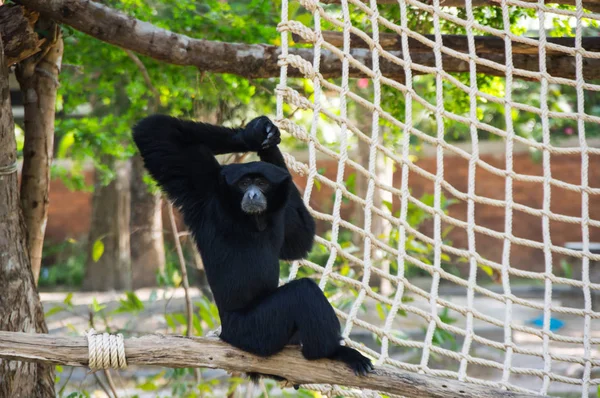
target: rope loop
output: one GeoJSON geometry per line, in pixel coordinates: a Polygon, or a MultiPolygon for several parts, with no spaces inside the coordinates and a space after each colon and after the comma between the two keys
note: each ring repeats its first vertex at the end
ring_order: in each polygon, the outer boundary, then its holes
{"type": "Polygon", "coordinates": [[[93,371],[101,369],[123,369],[127,367],[124,344],[124,339],[122,334],[112,334],[106,333],[98,334],[92,327],[86,335],[88,344],[89,368],[93,371]]]}
{"type": "Polygon", "coordinates": [[[17,161],[15,161],[12,163],[4,166],[0,166],[0,176],[5,175],[9,175],[17,171],[18,169],[17,161]]]}

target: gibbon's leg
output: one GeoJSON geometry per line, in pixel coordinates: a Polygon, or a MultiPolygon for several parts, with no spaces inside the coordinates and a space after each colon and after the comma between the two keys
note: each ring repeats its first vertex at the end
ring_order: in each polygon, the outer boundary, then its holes
{"type": "MultiPolygon", "coordinates": [[[[309,279],[300,279],[285,284],[249,308],[241,311],[221,313],[222,332],[220,336],[223,340],[243,350],[262,356],[269,356],[278,352],[296,336],[295,340],[300,340],[304,344],[313,345],[312,340],[318,340],[314,337],[305,338],[302,329],[315,329],[315,333],[326,334],[321,328],[322,318],[318,313],[322,311],[324,304],[333,312],[328,302],[316,284],[309,279]],[[315,293],[312,286],[319,290],[317,298],[311,297],[315,293]]],[[[333,335],[326,353],[321,358],[333,352],[339,343],[339,323],[334,313],[335,324],[331,330],[333,335]]]]}
{"type": "Polygon", "coordinates": [[[227,312],[221,315],[222,327],[221,339],[243,350],[262,356],[269,356],[278,352],[297,334],[302,344],[302,352],[307,359],[327,358],[334,354],[340,345],[340,325],[333,309],[321,290],[314,281],[305,278],[290,282],[282,286],[250,308],[243,311],[227,312]]]}
{"type": "Polygon", "coordinates": [[[310,360],[328,358],[344,362],[357,374],[364,375],[373,369],[371,361],[356,350],[341,345],[340,324],[331,305],[317,284],[310,279],[305,278],[290,282],[276,290],[250,308],[243,311],[221,313],[222,331],[220,337],[230,344],[245,351],[261,356],[269,356],[281,351],[297,332],[301,342],[303,356],[310,360]]]}

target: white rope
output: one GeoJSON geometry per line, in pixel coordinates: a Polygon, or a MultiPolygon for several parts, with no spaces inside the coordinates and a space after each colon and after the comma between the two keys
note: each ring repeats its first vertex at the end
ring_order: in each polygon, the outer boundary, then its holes
{"type": "Polygon", "coordinates": [[[122,333],[116,335],[107,333],[97,334],[94,329],[90,329],[86,335],[88,344],[89,368],[93,371],[101,369],[123,369],[127,367],[123,337],[122,333]]]}
{"type": "Polygon", "coordinates": [[[5,175],[9,175],[16,172],[18,170],[18,166],[16,161],[15,161],[12,163],[4,166],[0,166],[0,176],[5,175]]]}
{"type": "Polygon", "coordinates": [[[479,159],[479,144],[477,132],[475,125],[477,121],[477,73],[475,60],[476,56],[474,37],[472,27],[475,21],[471,0],[465,0],[466,11],[468,20],[467,30],[466,28],[470,60],[469,65],[469,73],[471,90],[469,94],[470,116],[471,122],[470,126],[471,148],[471,158],[469,163],[468,188],[468,196],[469,196],[467,213],[468,225],[467,233],[468,237],[469,263],[469,272],[467,294],[467,306],[469,310],[466,321],[466,325],[467,335],[464,340],[461,353],[463,357],[460,363],[458,379],[462,381],[466,380],[468,362],[467,357],[469,354],[474,335],[473,313],[474,303],[474,293],[477,275],[476,244],[474,229],[475,221],[475,201],[472,199],[475,195],[476,164],[479,159]]]}
{"type": "Polygon", "coordinates": [[[577,111],[579,115],[577,122],[579,143],[581,150],[581,181],[582,191],[581,206],[582,220],[581,224],[583,249],[582,270],[582,275],[584,303],[583,347],[584,351],[583,358],[585,362],[582,378],[582,397],[587,396],[592,383],[591,376],[591,369],[593,356],[591,346],[592,345],[591,326],[592,301],[590,287],[590,249],[589,245],[590,241],[590,236],[589,227],[590,223],[589,206],[589,195],[586,189],[589,185],[588,173],[589,171],[589,149],[585,134],[584,99],[584,92],[583,88],[585,84],[583,76],[583,64],[581,43],[582,33],[582,19],[583,13],[582,0],[576,0],[576,30],[575,43],[577,111]]]}
{"type": "MultiPolygon", "coordinates": [[[[550,161],[550,154],[547,150],[543,150],[543,173],[544,177],[543,192],[543,209],[542,224],[543,234],[545,269],[545,290],[544,299],[543,332],[544,372],[545,374],[540,394],[545,395],[547,394],[550,383],[549,375],[552,369],[552,360],[549,355],[549,350],[550,340],[548,335],[550,331],[552,292],[552,283],[549,277],[553,272],[553,260],[550,248],[552,244],[551,240],[549,220],[546,214],[550,209],[551,189],[549,182],[551,178],[550,161]]],[[[547,146],[550,142],[550,130],[548,112],[548,84],[546,64],[546,38],[545,23],[545,12],[540,8],[538,11],[538,20],[542,28],[540,29],[539,66],[541,78],[540,101],[543,142],[547,146]]],[[[539,0],[538,5],[544,6],[543,0],[539,0]]]]}
{"type": "MultiPolygon", "coordinates": [[[[505,114],[506,131],[507,133],[505,150],[506,154],[505,159],[506,176],[505,185],[505,197],[506,203],[504,231],[506,235],[503,244],[501,275],[503,290],[506,300],[505,304],[504,323],[503,327],[504,331],[504,343],[506,352],[504,360],[501,384],[505,389],[510,387],[509,379],[513,370],[512,366],[513,352],[514,348],[512,336],[513,332],[513,324],[512,317],[513,303],[510,280],[510,255],[513,237],[512,233],[513,211],[514,206],[513,197],[513,146],[515,137],[511,109],[513,82],[512,47],[512,43],[509,36],[505,36],[506,77],[505,78],[505,104],[504,108],[505,114]]],[[[502,11],[504,30],[505,33],[510,32],[511,27],[508,7],[506,0],[502,0],[502,11]]]]}
{"type": "MultiPolygon", "coordinates": [[[[336,179],[336,184],[338,188],[335,191],[335,196],[332,215],[333,219],[332,227],[331,242],[337,244],[339,235],[339,229],[341,217],[341,207],[343,196],[343,192],[339,187],[343,185],[344,179],[345,168],[348,158],[347,145],[348,147],[347,98],[347,93],[350,91],[349,86],[349,64],[347,55],[350,49],[350,32],[351,24],[348,6],[346,0],[342,0],[344,27],[343,35],[344,41],[343,50],[345,55],[342,61],[342,91],[340,95],[340,158],[338,162],[338,167],[336,179]]],[[[325,288],[329,275],[332,271],[338,252],[336,248],[332,248],[326,266],[321,278],[320,285],[321,289],[325,288]]]]}
{"type": "MultiPolygon", "coordinates": [[[[585,59],[600,59],[600,52],[581,48],[585,21],[600,21],[600,14],[584,12],[582,0],[576,0],[574,10],[548,7],[543,0],[532,3],[516,0],[499,0],[503,27],[487,26],[475,18],[474,0],[465,0],[465,13],[455,13],[441,1],[398,0],[398,18],[389,19],[375,0],[339,0],[336,6],[313,0],[299,0],[312,17],[311,27],[290,18],[286,0],[279,29],[282,35],[281,77],[277,92],[277,124],[309,148],[306,164],[286,153],[285,161],[292,172],[308,177],[303,197],[313,217],[331,228],[330,236],[316,236],[316,243],[330,251],[321,265],[305,260],[292,263],[290,279],[296,278],[301,267],[321,275],[320,286],[324,290],[329,283],[342,287],[346,306],[334,309],[343,322],[344,344],[362,350],[379,364],[519,392],[551,395],[557,382],[575,386],[582,396],[600,385],[600,379],[592,377],[592,368],[600,366],[598,347],[600,339],[592,334],[592,320],[600,320],[600,313],[592,309],[592,294],[600,294],[600,280],[590,280],[591,261],[600,261],[600,255],[590,251],[590,228],[600,228],[600,219],[594,219],[589,207],[600,195],[600,187],[589,181],[590,156],[600,156],[600,148],[586,139],[586,125],[600,125],[600,117],[585,106],[584,92],[599,93],[600,84],[584,81],[585,59]],[[543,22],[552,17],[573,18],[576,23],[574,47],[548,42],[543,22]],[[511,31],[511,6],[535,10],[541,29],[538,40],[511,31]],[[504,63],[491,61],[475,47],[475,36],[483,34],[504,38],[504,63]],[[575,79],[548,75],[546,54],[549,50],[574,59],[575,79]],[[543,253],[544,271],[522,269],[511,263],[511,254],[525,247],[543,253]],[[541,140],[537,141],[518,135],[513,117],[517,113],[527,113],[540,120],[541,140]],[[539,67],[524,70],[513,65],[513,47],[519,44],[538,47],[539,67]],[[560,146],[551,136],[554,122],[577,124],[578,145],[560,146]],[[577,97],[576,110],[554,108],[549,92],[559,86],[572,87],[577,97]],[[445,85],[453,86],[468,97],[468,113],[459,115],[444,105],[445,85]],[[341,80],[327,79],[320,74],[321,50],[328,50],[341,61],[341,80]],[[540,87],[539,104],[519,102],[514,94],[520,83],[515,78],[535,81],[540,87]],[[581,158],[581,180],[569,179],[551,166],[562,157],[581,158]],[[466,32],[468,52],[445,46],[442,33],[450,24],[466,32]],[[478,75],[491,68],[504,75],[504,93],[493,93],[478,83],[478,75]],[[290,32],[301,37],[315,49],[312,63],[288,52],[290,32]],[[559,284],[583,291],[584,305],[553,302],[553,293],[559,284]],[[515,153],[523,147],[541,153],[540,173],[523,170],[515,153]],[[428,167],[410,157],[413,139],[435,149],[435,165],[428,167]],[[543,300],[535,300],[517,295],[514,285],[518,278],[544,286],[543,300]],[[582,251],[566,248],[553,227],[581,229],[582,251]],[[493,161],[482,150],[481,133],[504,140],[505,153],[493,161]],[[430,47],[435,66],[419,65],[411,57],[410,39],[430,47]],[[312,99],[287,81],[287,69],[297,68],[313,85],[312,99]],[[582,279],[558,274],[553,263],[564,256],[569,262],[582,261],[582,279]],[[411,28],[415,9],[432,16],[434,39],[411,28]],[[444,123],[468,126],[470,145],[457,145],[448,139],[444,123]],[[562,192],[581,197],[581,214],[565,211],[552,203],[562,192]],[[382,95],[395,90],[405,100],[403,119],[382,105],[382,95]],[[460,59],[468,66],[469,81],[443,70],[445,57],[460,59]],[[478,114],[481,101],[499,105],[504,111],[504,125],[478,114]],[[368,165],[349,157],[348,147],[353,138],[369,145],[368,165]],[[351,332],[358,328],[377,336],[381,345],[370,349],[353,341],[351,332]],[[433,203],[425,203],[411,192],[411,183],[421,180],[433,187],[433,203]],[[377,173],[377,158],[392,160],[398,179],[390,183],[377,173]],[[350,73],[361,72],[372,86],[373,97],[351,88],[350,73]],[[354,35],[367,44],[372,60],[367,66],[353,57],[354,35]],[[448,256],[466,260],[468,276],[455,275],[442,266],[448,256]],[[379,35],[381,29],[399,34],[402,51],[383,48],[379,35]],[[430,285],[424,289],[406,277],[405,267],[413,267],[429,275],[430,285]],[[450,226],[466,235],[465,248],[444,241],[444,229],[450,226]],[[478,274],[483,266],[492,271],[502,287],[498,290],[480,284],[478,274]],[[403,314],[421,326],[425,336],[400,336],[404,320],[403,314]],[[441,295],[440,282],[464,288],[464,300],[457,301],[441,295]],[[364,196],[353,192],[346,182],[351,172],[369,182],[364,196]],[[425,94],[415,81],[415,74],[435,75],[435,92],[425,94]],[[356,235],[365,243],[356,254],[341,242],[342,230],[356,235]],[[486,223],[485,216],[489,208],[502,208],[504,226],[496,229],[486,223]],[[439,346],[434,338],[443,332],[463,340],[458,350],[439,346]],[[583,326],[576,332],[553,328],[553,318],[565,316],[583,326]],[[504,183],[504,195],[494,195],[478,184],[488,176],[504,183]],[[421,211],[433,220],[428,230],[411,225],[411,209],[421,211]],[[542,316],[541,327],[522,322],[516,311],[522,307],[542,316]],[[391,195],[397,214],[375,206],[375,194],[382,192],[391,195]],[[405,77],[395,80],[380,74],[379,63],[395,64],[405,77]],[[370,128],[352,119],[351,107],[360,107],[372,116],[370,128]],[[364,225],[358,225],[346,216],[345,203],[364,211],[364,225]],[[380,325],[360,309],[376,303],[385,312],[380,325]],[[375,230],[377,217],[392,226],[396,244],[375,230]],[[443,212],[442,194],[465,204],[460,211],[443,212]],[[435,129],[417,127],[416,112],[428,113],[435,121],[435,129]],[[342,48],[324,40],[322,29],[342,32],[342,48]],[[315,200],[316,186],[332,193],[331,209],[315,200]],[[527,188],[541,193],[539,201],[524,203],[516,194],[527,188]],[[520,226],[525,218],[540,231],[539,237],[522,236],[520,226]],[[432,248],[432,264],[410,250],[416,244],[432,248]],[[396,149],[382,139],[389,129],[403,134],[396,149]],[[386,295],[372,285],[375,278],[390,284],[396,290],[386,295]],[[479,298],[489,300],[501,309],[493,315],[478,305],[479,298]],[[393,349],[416,350],[412,359],[396,360],[393,349]],[[334,144],[322,142],[323,128],[334,129],[337,139],[334,144]],[[469,165],[464,178],[447,165],[457,161],[469,165]],[[319,174],[321,159],[338,163],[334,171],[319,174]],[[459,323],[447,323],[438,315],[445,307],[453,317],[463,317],[459,323]],[[499,248],[498,258],[486,257],[483,249],[492,244],[499,248]],[[499,339],[480,332],[479,326],[501,332],[499,339]],[[393,257],[397,271],[391,274],[384,262],[393,257]],[[567,372],[565,364],[582,367],[582,374],[567,372]],[[534,358],[537,366],[523,366],[523,357],[534,358]],[[285,103],[297,114],[293,121],[286,113],[285,103]],[[516,336],[525,336],[536,343],[521,344],[516,336]],[[536,379],[536,383],[522,383],[522,376],[536,379]],[[571,350],[556,349],[558,344],[570,344],[571,350]],[[357,274],[343,271],[347,263],[357,274]],[[452,369],[438,366],[451,362],[452,369]],[[306,126],[296,120],[309,120],[306,126]]],[[[376,392],[353,390],[337,386],[305,385],[326,395],[377,396],[376,392]]]]}

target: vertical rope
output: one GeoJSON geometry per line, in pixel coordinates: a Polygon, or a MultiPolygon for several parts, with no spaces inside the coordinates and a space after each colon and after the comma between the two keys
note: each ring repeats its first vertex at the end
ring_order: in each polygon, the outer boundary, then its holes
{"type": "MultiPolygon", "coordinates": [[[[347,95],[349,91],[349,63],[348,58],[350,50],[350,36],[351,20],[347,0],[341,0],[344,23],[343,34],[343,48],[344,56],[342,60],[342,79],[340,97],[340,157],[337,170],[335,195],[333,211],[333,218],[331,238],[331,242],[337,244],[338,240],[341,214],[341,207],[343,196],[342,187],[344,183],[344,176],[346,163],[348,159],[347,137],[348,133],[347,118],[347,95]]],[[[333,245],[321,279],[320,284],[321,289],[325,288],[327,281],[337,257],[337,248],[333,245]]]]}
{"type": "MultiPolygon", "coordinates": [[[[289,32],[287,28],[281,28],[282,26],[286,26],[289,20],[289,0],[282,0],[281,9],[280,33],[281,47],[281,58],[284,62],[281,63],[280,80],[277,90],[276,105],[276,117],[278,121],[282,121],[284,118],[284,91],[287,87],[287,83],[288,65],[287,61],[289,52],[289,32]]],[[[289,280],[293,280],[297,274],[300,264],[298,260],[292,262],[289,280]]],[[[307,196],[305,194],[303,198],[307,208],[309,204],[307,196]]]]}
{"type": "Polygon", "coordinates": [[[544,249],[545,271],[545,284],[544,303],[543,326],[543,342],[542,347],[544,359],[544,372],[543,383],[539,394],[546,395],[550,384],[550,380],[549,375],[551,371],[552,364],[552,360],[549,354],[549,340],[552,298],[552,285],[551,278],[553,270],[551,244],[550,228],[548,214],[550,210],[551,191],[550,184],[551,177],[550,160],[550,152],[546,149],[550,144],[549,109],[548,108],[548,86],[546,62],[546,47],[545,14],[541,7],[545,5],[544,0],[538,0],[538,18],[540,26],[539,33],[539,66],[541,77],[540,98],[541,118],[543,142],[546,147],[543,150],[543,208],[542,225],[544,249]]]}
{"type": "MultiPolygon", "coordinates": [[[[310,133],[311,138],[308,143],[309,161],[309,172],[306,185],[304,191],[304,202],[307,207],[310,208],[309,204],[311,196],[315,178],[318,173],[316,165],[316,154],[315,143],[317,140],[318,125],[321,112],[321,100],[322,94],[320,78],[316,74],[313,78],[314,99],[312,123],[310,133]]],[[[321,30],[320,14],[316,6],[314,8],[313,13],[316,41],[314,45],[313,66],[314,71],[319,71],[321,59],[321,50],[323,42],[323,38],[321,30]]],[[[295,279],[299,268],[299,262],[295,262],[290,272],[289,280],[295,279]]]]}
{"type": "Polygon", "coordinates": [[[428,326],[420,365],[422,372],[428,368],[429,357],[436,325],[439,320],[437,312],[437,303],[440,278],[441,260],[441,244],[442,240],[441,225],[441,187],[444,177],[444,151],[443,146],[445,129],[443,115],[445,111],[444,106],[443,83],[442,73],[443,69],[442,56],[442,38],[439,18],[440,8],[440,0],[433,0],[433,6],[434,10],[433,17],[435,36],[434,52],[436,71],[436,105],[435,114],[437,131],[436,144],[436,172],[434,184],[434,260],[433,267],[434,271],[432,279],[429,303],[430,305],[431,319],[428,326]]]}
{"type": "Polygon", "coordinates": [[[402,171],[401,190],[400,217],[398,225],[399,230],[397,264],[397,288],[390,311],[386,317],[384,328],[384,335],[382,342],[381,355],[377,363],[379,365],[383,364],[389,356],[389,336],[391,329],[404,295],[406,250],[407,235],[406,230],[409,197],[410,193],[408,188],[410,153],[410,136],[412,124],[412,105],[413,97],[411,59],[407,33],[408,25],[407,7],[405,1],[399,0],[398,2],[400,7],[402,32],[401,33],[402,51],[405,63],[404,67],[406,86],[407,89],[404,94],[405,102],[405,128],[403,131],[401,160],[402,158],[402,171]]]}
{"type": "Polygon", "coordinates": [[[468,226],[467,231],[468,239],[469,261],[469,272],[467,292],[467,300],[466,333],[461,353],[462,357],[459,368],[458,377],[460,381],[464,381],[467,376],[468,357],[471,345],[474,335],[473,314],[474,302],[474,290],[476,285],[477,269],[477,259],[475,233],[474,231],[475,223],[475,203],[474,199],[475,193],[476,173],[477,163],[479,160],[479,149],[478,134],[476,125],[477,121],[477,90],[478,92],[475,57],[477,58],[473,32],[473,25],[475,21],[471,0],[465,0],[466,11],[467,15],[467,26],[466,31],[467,35],[469,56],[470,58],[469,64],[470,90],[469,94],[470,106],[470,115],[471,157],[469,161],[468,182],[468,205],[467,212],[468,226]]]}
{"type": "Polygon", "coordinates": [[[592,350],[591,343],[591,323],[592,301],[590,287],[590,277],[589,273],[590,267],[590,249],[589,245],[590,241],[589,223],[590,219],[589,210],[589,180],[588,176],[589,164],[588,144],[586,139],[585,128],[585,104],[583,84],[585,83],[583,75],[582,42],[582,23],[583,11],[582,0],[576,0],[576,31],[575,40],[577,115],[577,123],[579,143],[581,154],[581,214],[582,242],[583,246],[582,271],[583,292],[584,300],[584,312],[583,343],[584,353],[583,358],[585,362],[582,378],[582,389],[581,394],[582,398],[587,398],[589,393],[590,387],[592,350]]]}
{"type": "MultiPolygon", "coordinates": [[[[280,72],[280,81],[278,87],[276,101],[276,118],[281,121],[284,117],[283,107],[284,101],[283,91],[287,86],[287,73],[288,67],[287,62],[282,62],[280,72]]],[[[280,29],[281,51],[281,57],[284,61],[287,59],[289,51],[289,33],[287,29],[280,29]]],[[[280,25],[287,25],[289,18],[289,5],[288,0],[282,0],[281,7],[281,20],[280,25]]]]}
{"type": "Polygon", "coordinates": [[[504,108],[506,129],[505,164],[506,173],[505,182],[505,219],[501,274],[503,291],[505,302],[504,329],[504,349],[506,350],[503,367],[503,373],[501,379],[501,384],[508,389],[512,366],[513,343],[512,338],[512,310],[513,303],[509,273],[510,267],[510,257],[512,233],[513,209],[513,158],[514,130],[512,116],[512,99],[513,79],[512,42],[509,36],[511,24],[507,0],[502,0],[501,4],[503,21],[503,26],[505,33],[504,39],[505,49],[505,65],[506,63],[504,108]]]}
{"type": "MultiPolygon", "coordinates": [[[[374,93],[372,121],[372,129],[370,141],[369,160],[368,170],[369,176],[367,191],[365,200],[364,223],[364,230],[366,234],[364,240],[364,267],[361,290],[351,309],[344,330],[343,335],[346,339],[351,332],[358,310],[362,304],[366,295],[366,291],[370,289],[369,284],[371,274],[373,242],[371,236],[372,212],[375,189],[375,180],[377,157],[377,146],[379,142],[379,112],[381,100],[381,73],[379,67],[379,49],[376,47],[372,47],[372,68],[374,75],[373,79],[374,93]]],[[[370,0],[372,35],[374,41],[379,42],[378,18],[379,14],[376,0],[370,0]]]]}

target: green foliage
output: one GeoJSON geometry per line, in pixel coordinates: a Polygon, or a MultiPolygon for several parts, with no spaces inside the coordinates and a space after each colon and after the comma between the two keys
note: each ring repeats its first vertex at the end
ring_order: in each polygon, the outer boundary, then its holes
{"type": "Polygon", "coordinates": [[[85,243],[69,239],[59,244],[53,244],[49,242],[44,242],[44,247],[42,256],[44,263],[40,273],[39,284],[40,287],[60,286],[77,287],[82,284],[85,271],[85,262],[86,258],[85,243]]]}
{"type": "MultiPolygon", "coordinates": [[[[437,326],[432,337],[432,344],[439,346],[449,345],[451,350],[455,351],[459,348],[455,338],[453,334],[437,326]]],[[[450,325],[456,323],[458,319],[452,318],[449,314],[449,310],[446,306],[438,315],[440,319],[441,323],[450,325]]],[[[423,328],[424,332],[428,329],[427,328],[423,328]]],[[[432,355],[436,355],[434,352],[432,355]]]]}
{"type": "MultiPolygon", "coordinates": [[[[177,116],[188,117],[200,117],[216,114],[219,123],[237,124],[260,113],[272,113],[274,106],[274,90],[276,79],[268,79],[257,82],[230,75],[202,73],[192,68],[169,65],[144,57],[140,57],[151,80],[153,88],[149,87],[138,67],[125,51],[75,31],[69,31],[65,38],[65,54],[58,99],[58,115],[56,123],[57,158],[68,157],[77,161],[92,159],[105,184],[113,178],[110,162],[106,163],[106,157],[121,159],[130,157],[135,152],[130,140],[130,129],[139,119],[157,110],[177,116]],[[155,103],[154,89],[160,94],[160,104],[155,103]]],[[[200,3],[190,0],[177,1],[167,0],[109,1],[107,5],[133,16],[178,33],[211,40],[254,43],[276,43],[279,37],[276,28],[279,17],[278,2],[266,2],[254,0],[249,2],[225,2],[213,0],[200,3]]],[[[63,171],[55,172],[66,180],[79,177],[76,173],[71,175],[63,171]]],[[[80,179],[70,184],[70,188],[79,189],[84,187],[80,179]]]]}

